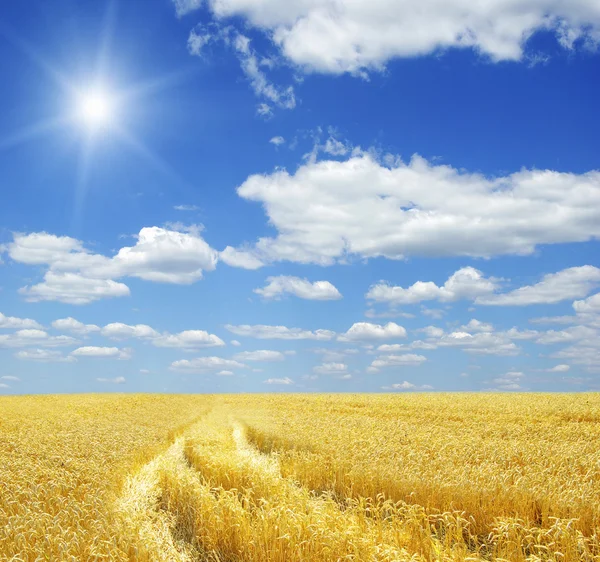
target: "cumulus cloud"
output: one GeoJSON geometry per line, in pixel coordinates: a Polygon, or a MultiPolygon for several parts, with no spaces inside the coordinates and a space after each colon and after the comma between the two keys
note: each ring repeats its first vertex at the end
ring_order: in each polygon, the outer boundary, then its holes
{"type": "Polygon", "coordinates": [[[418,281],[408,288],[393,286],[381,282],[371,287],[367,293],[366,298],[375,302],[397,305],[413,304],[430,300],[438,300],[444,302],[449,302],[461,299],[474,299],[481,295],[492,293],[497,287],[496,280],[492,278],[488,279],[478,270],[472,267],[465,267],[452,274],[442,286],[438,286],[434,283],[418,281]]]}
{"type": "Polygon", "coordinates": [[[566,300],[583,297],[589,294],[593,288],[600,284],[600,269],[589,265],[569,268],[556,273],[545,275],[539,283],[522,287],[507,293],[483,296],[476,299],[477,304],[504,306],[510,305],[515,306],[520,306],[536,304],[551,304],[566,300]]]}
{"type": "Polygon", "coordinates": [[[52,300],[74,304],[86,304],[102,298],[127,296],[131,293],[126,285],[114,280],[123,277],[136,277],[150,281],[180,284],[189,284],[201,279],[204,271],[214,270],[219,256],[201,237],[197,228],[187,228],[185,232],[157,227],[147,227],[140,230],[135,246],[121,248],[113,257],[90,253],[79,240],[64,236],[60,237],[48,233],[14,234],[14,241],[8,245],[9,256],[15,261],[31,265],[43,265],[48,267],[43,282],[20,290],[28,301],[52,300]]]}
{"type": "Polygon", "coordinates": [[[244,269],[253,270],[263,267],[265,264],[250,251],[241,249],[236,249],[228,245],[219,255],[221,261],[232,267],[236,267],[244,269]]]}
{"type": "Polygon", "coordinates": [[[175,210],[182,211],[186,211],[190,212],[192,211],[196,211],[200,209],[198,206],[194,205],[176,205],[173,207],[175,210]]]}
{"type": "Polygon", "coordinates": [[[19,289],[19,293],[29,302],[54,301],[78,305],[88,304],[103,298],[122,297],[130,295],[130,290],[125,284],[108,279],[92,279],[76,273],[60,273],[49,271],[45,273],[43,282],[32,286],[26,286],[19,289]]]}
{"type": "Polygon", "coordinates": [[[332,331],[320,329],[313,331],[305,330],[298,328],[291,328],[284,326],[258,325],[232,325],[228,324],[224,327],[229,331],[239,336],[251,337],[259,339],[305,340],[320,340],[325,341],[333,339],[336,334],[332,331]]]}
{"type": "Polygon", "coordinates": [[[111,339],[119,340],[131,338],[150,339],[158,337],[159,333],[148,325],[141,324],[135,325],[127,325],[123,323],[111,323],[101,328],[101,333],[102,335],[111,339]]]}
{"type": "Polygon", "coordinates": [[[199,374],[232,369],[247,368],[245,364],[239,362],[231,359],[226,359],[219,357],[212,356],[210,357],[202,357],[189,360],[179,360],[172,363],[170,367],[170,370],[187,373],[197,373],[199,374]]]}
{"type": "Polygon", "coordinates": [[[104,336],[114,340],[120,340],[134,338],[151,342],[155,347],[178,348],[192,350],[210,347],[219,347],[227,345],[222,339],[215,335],[203,330],[188,330],[173,334],[166,332],[160,333],[153,328],[145,324],[129,325],[122,323],[112,323],[105,326],[101,329],[101,334],[104,336]]]}
{"type": "Polygon", "coordinates": [[[124,377],[120,376],[121,377],[111,378],[97,378],[96,380],[97,382],[115,384],[123,384],[127,381],[124,377]]]}
{"type": "Polygon", "coordinates": [[[226,345],[222,339],[215,335],[202,330],[189,330],[174,334],[165,334],[152,340],[152,344],[158,347],[168,347],[188,349],[193,350],[193,349],[213,347],[221,347],[226,345]]]}
{"type": "Polygon", "coordinates": [[[406,337],[406,329],[396,323],[390,322],[385,325],[381,325],[365,322],[359,322],[353,324],[348,331],[338,337],[338,341],[355,341],[376,340],[402,338],[406,337]]]}
{"type": "Polygon", "coordinates": [[[547,370],[547,372],[560,373],[567,372],[570,370],[570,366],[566,364],[559,364],[547,370]]]}
{"type": "Polygon", "coordinates": [[[412,354],[403,354],[401,355],[383,355],[376,358],[371,364],[368,369],[368,372],[374,373],[383,368],[403,366],[416,366],[420,365],[428,359],[422,355],[412,354]]]}
{"type": "Polygon", "coordinates": [[[236,191],[243,199],[262,203],[270,223],[278,232],[277,236],[259,238],[251,252],[264,263],[286,260],[294,262],[326,265],[346,261],[352,257],[402,259],[408,256],[455,256],[488,257],[503,255],[527,255],[533,253],[538,245],[585,241],[600,237],[600,172],[594,171],[583,174],[561,173],[548,170],[524,170],[505,176],[491,178],[459,170],[446,165],[433,165],[417,155],[408,164],[398,160],[387,167],[370,154],[362,153],[343,161],[327,160],[303,164],[293,175],[283,169],[270,174],[250,176],[236,191]]]}
{"type": "Polygon", "coordinates": [[[264,299],[277,299],[286,294],[290,294],[306,300],[337,300],[342,298],[342,296],[336,287],[327,281],[321,281],[311,282],[306,279],[290,276],[281,275],[267,278],[267,284],[264,288],[254,289],[254,293],[261,295],[264,299]]]}
{"type": "Polygon", "coordinates": [[[74,333],[78,335],[86,335],[91,333],[100,331],[100,327],[94,324],[85,324],[71,317],[60,319],[52,322],[53,329],[74,333]]]}
{"type": "Polygon", "coordinates": [[[288,377],[284,377],[286,378],[270,378],[266,380],[263,381],[264,384],[275,385],[293,385],[294,381],[288,377]]]}
{"type": "Polygon", "coordinates": [[[61,352],[47,349],[28,349],[15,353],[15,358],[22,360],[27,360],[39,362],[54,362],[71,363],[76,361],[75,357],[63,355],[61,352]]]}
{"type": "MultiPolygon", "coordinates": [[[[494,61],[518,61],[523,59],[525,42],[538,30],[552,30],[563,49],[572,49],[577,41],[593,44],[600,42],[600,7],[595,0],[576,0],[565,2],[546,0],[524,3],[501,0],[473,3],[466,0],[424,0],[418,3],[383,0],[377,2],[326,0],[319,1],[293,0],[282,4],[273,0],[209,0],[205,3],[217,20],[239,16],[245,19],[246,23],[266,33],[290,62],[306,71],[333,74],[349,73],[362,76],[369,71],[381,71],[391,59],[420,56],[451,48],[472,49],[494,61]]],[[[203,5],[200,0],[173,0],[179,17],[203,5]]]]}
{"type": "Polygon", "coordinates": [[[518,390],[522,390],[522,387],[520,383],[525,373],[518,371],[510,371],[499,377],[493,379],[492,383],[496,385],[495,390],[511,391],[518,390]]]}
{"type": "Polygon", "coordinates": [[[389,386],[383,386],[382,389],[385,390],[395,390],[399,391],[406,390],[433,390],[433,387],[429,385],[418,386],[414,384],[407,381],[403,381],[402,383],[396,383],[389,386]]]}
{"type": "Polygon", "coordinates": [[[0,329],[42,329],[42,326],[36,321],[31,319],[6,316],[0,312],[0,329]]]}
{"type": "Polygon", "coordinates": [[[285,355],[281,352],[270,350],[259,350],[255,351],[247,351],[235,354],[234,359],[241,361],[258,361],[265,362],[282,361],[285,359],[285,355]]]}
{"type": "Polygon", "coordinates": [[[274,136],[276,137],[272,137],[269,141],[270,143],[276,145],[274,146],[279,146],[285,143],[285,141],[284,137],[280,136],[274,136]]]}
{"type": "Polygon", "coordinates": [[[343,156],[347,154],[351,149],[349,146],[331,136],[330,136],[322,147],[322,151],[333,156],[343,156]]]}
{"type": "Polygon", "coordinates": [[[331,362],[327,362],[320,365],[314,367],[313,370],[316,373],[324,375],[336,375],[340,376],[346,374],[348,369],[347,365],[343,363],[331,362]]]}
{"type": "Polygon", "coordinates": [[[123,360],[131,359],[131,350],[126,348],[122,349],[115,347],[82,346],[74,350],[69,354],[73,357],[111,358],[123,360]]]}
{"type": "Polygon", "coordinates": [[[596,314],[600,313],[600,292],[588,298],[583,300],[574,301],[573,308],[577,314],[596,314]]]}
{"type": "Polygon", "coordinates": [[[473,334],[463,331],[455,331],[443,336],[435,342],[438,347],[458,347],[471,354],[488,355],[512,356],[520,354],[520,349],[511,339],[508,335],[501,333],[480,332],[473,334]]]}
{"type": "Polygon", "coordinates": [[[34,346],[39,347],[58,347],[76,344],[77,340],[69,336],[59,335],[61,336],[51,336],[43,330],[35,329],[22,329],[10,334],[4,335],[0,335],[0,348],[14,348],[34,346]]]}

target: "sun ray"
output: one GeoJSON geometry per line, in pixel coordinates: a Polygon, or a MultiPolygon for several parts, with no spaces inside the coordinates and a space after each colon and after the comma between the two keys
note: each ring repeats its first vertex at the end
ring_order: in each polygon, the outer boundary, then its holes
{"type": "Polygon", "coordinates": [[[195,190],[193,185],[184,179],[163,159],[147,147],[143,142],[133,135],[126,129],[116,124],[114,128],[120,139],[126,143],[129,147],[158,172],[162,174],[173,182],[171,188],[179,188],[182,194],[188,195],[193,194],[195,190]]]}
{"type": "Polygon", "coordinates": [[[194,73],[198,71],[194,68],[186,68],[168,73],[162,76],[150,79],[136,84],[121,92],[118,97],[118,102],[130,102],[152,93],[156,93],[171,87],[189,78],[194,73]]]}
{"type": "Polygon", "coordinates": [[[96,66],[96,75],[102,77],[106,75],[114,32],[118,5],[116,0],[108,0],[103,23],[101,40],[97,55],[96,66]]]}
{"type": "Polygon", "coordinates": [[[72,120],[72,116],[61,116],[41,121],[27,126],[5,137],[0,139],[0,151],[6,150],[56,131],[68,125],[72,120]]]}
{"type": "Polygon", "coordinates": [[[62,72],[61,72],[54,66],[37,50],[27,41],[16,34],[4,24],[0,20],[0,35],[4,36],[13,46],[20,50],[27,59],[38,67],[54,81],[58,85],[64,90],[72,94],[76,91],[73,85],[62,72]]]}

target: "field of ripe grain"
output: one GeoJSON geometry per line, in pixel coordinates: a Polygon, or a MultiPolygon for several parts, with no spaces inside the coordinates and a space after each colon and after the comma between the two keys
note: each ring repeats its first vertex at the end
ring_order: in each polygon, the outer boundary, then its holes
{"type": "Polygon", "coordinates": [[[278,561],[431,561],[435,560],[600,561],[600,395],[411,394],[399,396],[384,395],[68,396],[0,398],[0,560],[278,561]]]}

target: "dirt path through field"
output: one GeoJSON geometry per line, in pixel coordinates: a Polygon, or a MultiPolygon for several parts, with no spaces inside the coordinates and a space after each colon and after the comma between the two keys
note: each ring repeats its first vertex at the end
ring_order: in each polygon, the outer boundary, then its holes
{"type": "Polygon", "coordinates": [[[284,562],[316,560],[366,560],[381,561],[426,560],[423,556],[412,556],[399,545],[409,543],[408,529],[392,525],[366,505],[350,504],[343,510],[330,496],[318,495],[288,478],[282,477],[276,455],[261,453],[248,442],[244,427],[227,407],[217,406],[166,450],[127,480],[116,508],[118,514],[138,538],[137,559],[180,562],[201,561],[263,561],[284,562]]]}

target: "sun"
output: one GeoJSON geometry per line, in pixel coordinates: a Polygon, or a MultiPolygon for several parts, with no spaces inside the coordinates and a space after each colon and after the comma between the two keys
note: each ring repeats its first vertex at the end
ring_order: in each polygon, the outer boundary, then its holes
{"type": "Polygon", "coordinates": [[[88,127],[94,129],[103,128],[109,126],[114,119],[115,109],[114,101],[108,92],[99,89],[89,91],[84,93],[79,96],[77,111],[79,120],[88,127]]]}

